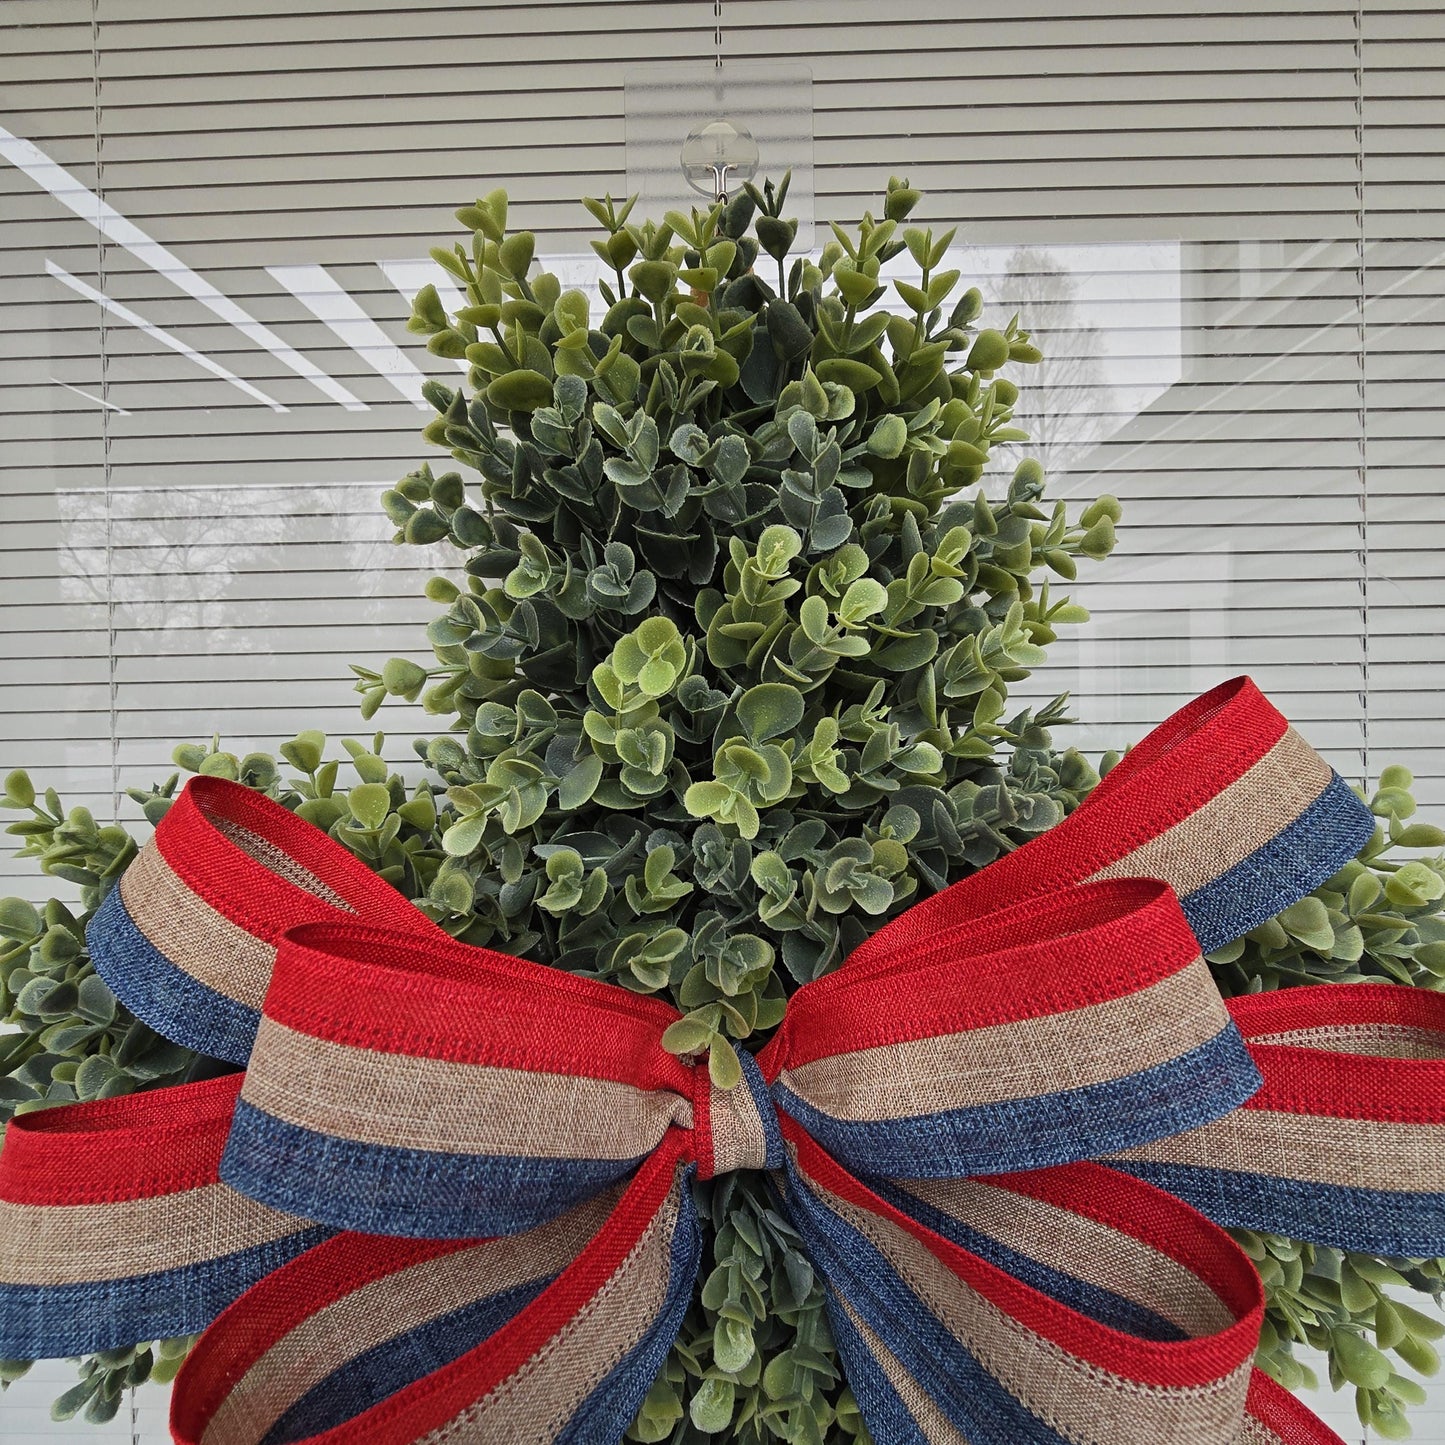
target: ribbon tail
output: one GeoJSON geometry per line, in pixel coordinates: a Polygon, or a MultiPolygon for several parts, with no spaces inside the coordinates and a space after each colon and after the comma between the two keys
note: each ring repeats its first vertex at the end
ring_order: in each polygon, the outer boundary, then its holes
{"type": "Polygon", "coordinates": [[[785,1206],[825,1281],[829,1308],[851,1385],[873,1438],[912,1445],[959,1445],[965,1441],[1059,1445],[1084,1439],[1121,1445],[1188,1439],[1200,1445],[1233,1445],[1240,1439],[1263,1306],[1262,1290],[1254,1267],[1227,1235],[1185,1205],[1112,1170],[1088,1164],[973,1181],[915,1181],[874,1192],[848,1173],[791,1121],[783,1120],[791,1159],[778,1181],[785,1206]]]}
{"type": "Polygon", "coordinates": [[[241,1077],[233,1076],[130,1096],[28,1113],[9,1122],[0,1159],[0,1358],[31,1359],[68,1356],[198,1332],[254,1282],[327,1237],[330,1231],[246,1198],[219,1182],[218,1167],[241,1077]]]}
{"type": "MultiPolygon", "coordinates": [[[[911,1378],[902,1364],[858,1315],[830,1293],[827,1306],[836,1341],[847,1363],[848,1378],[859,1401],[867,1400],[867,1421],[874,1440],[886,1440],[891,1445],[967,1445],[965,1438],[911,1378]]],[[[1232,1445],[1347,1445],[1339,1435],[1295,1397],[1257,1369],[1252,1373],[1244,1424],[1232,1445]]],[[[1057,1437],[1024,1435],[993,1438],[1027,1442],[1037,1438],[1051,1440],[1057,1437]]]]}
{"type": "Polygon", "coordinates": [[[1265,1083],[1242,1107],[1197,1129],[1109,1156],[1120,1167],[1177,1195],[1223,1225],[1277,1233],[1320,1244],[1390,1256],[1437,1257],[1445,1253],[1445,995],[1388,984],[1329,984],[1234,999],[1228,1003],[1265,1083]]]}
{"type": "Polygon", "coordinates": [[[607,1445],[621,1439],[666,1358],[692,1294],[700,1248],[684,1142],[676,1137],[659,1149],[632,1180],[531,1231],[492,1240],[425,1241],[341,1234],[290,1263],[237,1300],[200,1339],[175,1382],[171,1425],[178,1445],[349,1445],[401,1445],[444,1439],[507,1441],[511,1445],[607,1445]]]}
{"type": "MultiPolygon", "coordinates": [[[[1091,1165],[1021,1176],[954,1181],[912,1180],[875,1184],[881,1195],[914,1219],[1066,1305],[1140,1339],[1179,1339],[1205,1322],[1186,1311],[1190,1293],[1210,1307],[1210,1298],[1140,1235],[1159,1204],[1154,1190],[1142,1194],[1119,1173],[1091,1165]],[[1186,1312],[1171,1319],[1165,1311],[1185,1302],[1186,1312]]],[[[1345,1445],[1335,1433],[1291,1394],[1256,1368],[1246,1398],[1247,1417],[1237,1445],[1345,1445]]],[[[1146,1227],[1153,1234],[1163,1221],[1146,1227]]]]}

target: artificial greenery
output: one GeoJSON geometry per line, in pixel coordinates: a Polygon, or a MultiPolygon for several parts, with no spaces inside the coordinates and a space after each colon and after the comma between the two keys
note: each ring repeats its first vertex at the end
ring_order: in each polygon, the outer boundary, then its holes
{"type": "MultiPolygon", "coordinates": [[[[321,825],[456,936],[670,998],[685,1014],[665,1042],[682,1055],[704,1051],[720,1085],[737,1079],[737,1048],[756,1048],[781,1018],[788,992],[831,968],[889,917],[1057,823],[1098,780],[1084,758],[1051,743],[1064,704],[1010,711],[1008,690],[1040,663],[1058,628],[1087,616],[1047,584],[1111,550],[1118,503],[1102,497],[1071,520],[1061,503],[1045,507],[1042,469],[1026,460],[986,498],[976,487],[995,447],[1023,439],[1011,419],[1018,388],[1000,372],[1039,359],[1026,330],[978,328],[982,298],[944,264],[953,237],[903,225],[920,196],[892,179],[881,212],[831,240],[818,260],[792,259],[785,180],[700,212],[638,224],[612,199],[584,203],[602,227],[604,317],[535,264],[533,236],[509,230],[502,191],[458,212],[469,240],[433,253],[466,294],[455,316],[425,287],[410,322],[436,354],[469,362],[466,388],[424,387],[437,414],[424,433],[467,472],[419,467],[382,499],[400,543],[454,545],[460,567],[426,588],[443,610],[428,630],[433,658],[354,668],[365,717],[392,695],[422,702],[439,720],[418,781],[383,762],[381,735],[328,760],[323,735],[303,732],[272,757],[197,745],[176,750],[181,769],[237,778],[321,825]],[[881,268],[907,251],[915,280],[884,281],[881,268]]],[[[630,1433],[638,1441],[866,1441],[835,1354],[817,1278],[759,1180],[739,1175],[698,1187],[710,1256],[680,1338],[630,1433]]],[[[88,964],[84,923],[135,851],[132,839],[12,774],[6,789],[27,854],[79,889],[79,905],[0,903],[0,1003],[20,1032],[0,1037],[0,1111],[124,1093],[224,1068],[164,1041],[120,1008],[88,964]]],[[[1369,969],[1415,983],[1435,978],[1437,863],[1395,867],[1385,838],[1335,883],[1215,961],[1222,983],[1235,991],[1369,969]]],[[[1264,1360],[1288,1380],[1293,1338],[1322,1342],[1384,1420],[1411,1384],[1365,1364],[1368,1334],[1418,1368],[1426,1326],[1410,1318],[1396,1341],[1388,1310],[1353,1286],[1395,1266],[1250,1236],[1272,1292],[1264,1360]]],[[[104,1419],[127,1382],[170,1375],[185,1341],[91,1357],[63,1409],[104,1419]]],[[[1395,776],[1375,803],[1404,848],[1407,792],[1395,776]]],[[[174,796],[177,777],[130,795],[154,823],[174,796]]],[[[1398,1269],[1414,1285],[1439,1279],[1433,1262],[1398,1269]]]]}

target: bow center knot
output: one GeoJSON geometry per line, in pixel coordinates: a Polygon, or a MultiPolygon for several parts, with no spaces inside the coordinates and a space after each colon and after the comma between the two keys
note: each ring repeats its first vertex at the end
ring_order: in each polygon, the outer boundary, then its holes
{"type": "Polygon", "coordinates": [[[699,1177],[705,1179],[736,1170],[761,1170],[782,1167],[783,1143],[776,1108],[753,1055],[742,1048],[738,1052],[743,1078],[730,1090],[721,1090],[712,1083],[705,1059],[694,1065],[694,1128],[696,1132],[699,1177]]]}

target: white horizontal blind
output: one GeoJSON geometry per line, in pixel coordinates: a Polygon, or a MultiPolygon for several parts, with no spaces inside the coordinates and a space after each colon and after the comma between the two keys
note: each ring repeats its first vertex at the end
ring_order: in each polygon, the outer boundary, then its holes
{"type": "MultiPolygon", "coordinates": [[[[1364,246],[1366,447],[1369,521],[1367,564],[1370,739],[1378,756],[1402,756],[1436,778],[1445,768],[1441,722],[1445,659],[1445,592],[1440,561],[1445,544],[1445,502],[1442,498],[1441,438],[1445,436],[1445,111],[1440,82],[1445,59],[1445,17],[1436,6],[1410,5],[1385,8],[1367,17],[1364,72],[1364,246]]],[[[1437,780],[1431,790],[1437,800],[1445,789],[1437,780]]]]}
{"type": "MultiPolygon", "coordinates": [[[[711,0],[405,4],[389,0],[220,0],[187,10],[163,0],[6,0],[0,22],[0,275],[0,770],[21,764],[106,817],[116,790],[164,776],[173,744],[219,732],[232,748],[273,747],[302,726],[361,733],[345,664],[420,651],[427,563],[390,547],[376,494],[427,455],[416,434],[423,415],[402,393],[422,374],[455,377],[403,328],[429,245],[453,235],[453,207],[498,183],[511,189],[514,213],[574,273],[587,246],[577,195],[625,191],[623,71],[635,61],[705,61],[716,44],[711,0]]],[[[1073,588],[1095,620],[1056,650],[1030,695],[1072,690],[1086,749],[1120,745],[1213,681],[1247,669],[1349,777],[1409,761],[1437,818],[1445,808],[1445,747],[1435,723],[1445,678],[1439,449],[1445,424],[1444,16],[1427,4],[1202,5],[1180,1],[1028,0],[962,15],[954,0],[722,0],[725,64],[802,59],[814,69],[816,216],[852,220],[898,172],[928,191],[921,220],[960,227],[958,260],[1002,318],[1019,308],[1049,357],[1020,381],[1056,494],[1081,499],[1109,489],[1126,503],[1118,553],[1073,588]]],[[[398,760],[425,720],[390,706],[381,714],[398,760]]],[[[14,1396],[0,1406],[5,1439],[66,1439],[15,1415],[14,1396]]],[[[38,892],[32,872],[5,860],[0,885],[38,892]]],[[[1445,1441],[1438,1417],[1416,1437],[1445,1441]]]]}

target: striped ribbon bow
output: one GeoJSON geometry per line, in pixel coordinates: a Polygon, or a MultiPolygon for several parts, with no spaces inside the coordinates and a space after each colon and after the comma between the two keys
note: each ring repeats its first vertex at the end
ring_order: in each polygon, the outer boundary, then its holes
{"type": "Polygon", "coordinates": [[[1062,825],[885,926],[834,973],[797,990],[780,1030],[728,1093],[659,1043],[676,1010],[608,983],[454,942],[331,839],[259,795],[214,779],[193,779],[96,915],[89,940],[97,969],[131,1010],[171,1039],[246,1067],[244,1075],[23,1115],[10,1124],[0,1162],[0,1356],[60,1356],[206,1329],[176,1381],[171,1428],[182,1445],[617,1441],[663,1364],[693,1293],[701,1246],[691,1180],[760,1168],[816,1266],[849,1382],[878,1444],[1311,1445],[1338,1437],[1250,1366],[1263,1315],[1260,1278],[1221,1224],[1394,1255],[1445,1255],[1445,997],[1394,985],[1328,985],[1222,1002],[1201,955],[1279,912],[1336,872],[1371,836],[1370,813],[1244,678],[1202,697],[1140,743],[1062,825]]]}

